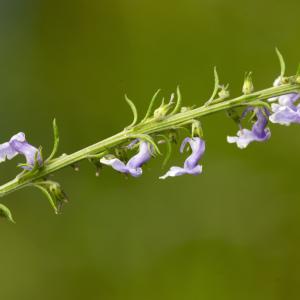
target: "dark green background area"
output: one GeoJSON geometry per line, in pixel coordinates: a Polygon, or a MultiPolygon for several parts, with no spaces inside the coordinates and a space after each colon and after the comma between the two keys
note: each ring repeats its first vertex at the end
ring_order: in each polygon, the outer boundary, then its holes
{"type": "MultiPolygon", "coordinates": [[[[236,125],[223,114],[202,119],[208,149],[203,158],[204,173],[198,177],[189,176],[162,181],[157,178],[167,170],[161,168],[162,157],[149,163],[142,178],[128,179],[106,167],[99,178],[94,177],[94,168],[87,162],[82,163],[78,173],[68,168],[57,173],[54,178],[61,182],[71,200],[61,215],[55,217],[45,198],[37,190],[25,189],[0,199],[13,210],[17,225],[12,225],[2,220],[0,226],[1,245],[0,298],[8,300],[63,299],[81,300],[140,299],[271,300],[300,299],[300,232],[299,176],[300,126],[272,126],[272,139],[264,144],[254,143],[244,151],[226,143],[226,136],[236,133],[236,125]]],[[[180,84],[185,105],[201,105],[209,96],[213,87],[213,66],[217,65],[222,83],[230,83],[231,95],[240,95],[244,71],[253,71],[255,89],[269,87],[280,71],[273,47],[278,46],[286,57],[289,75],[294,73],[300,60],[299,43],[299,1],[173,0],[158,1],[152,0],[72,0],[2,0],[0,4],[0,55],[1,143],[19,131],[24,131],[32,144],[42,146],[48,154],[52,143],[51,121],[56,116],[60,128],[61,142],[59,151],[69,153],[114,134],[130,123],[132,116],[122,96],[127,93],[135,102],[141,113],[145,112],[149,100],[157,88],[162,88],[166,97],[180,84]]],[[[0,165],[2,183],[16,175],[17,159],[0,165]]],[[[169,165],[182,163],[183,158],[174,154],[169,165]]]]}

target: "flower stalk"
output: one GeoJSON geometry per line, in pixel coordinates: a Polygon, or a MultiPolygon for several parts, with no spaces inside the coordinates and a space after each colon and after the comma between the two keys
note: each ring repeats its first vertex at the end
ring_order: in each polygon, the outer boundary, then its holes
{"type": "MultiPolygon", "coordinates": [[[[218,98],[213,101],[210,101],[209,105],[205,104],[203,106],[171,115],[167,115],[162,119],[157,120],[153,117],[131,127],[125,129],[115,135],[68,155],[63,155],[57,158],[48,160],[43,167],[39,168],[33,172],[29,172],[23,176],[22,173],[14,179],[0,186],[0,197],[4,196],[15,191],[30,185],[35,182],[61,169],[74,164],[82,160],[91,158],[102,152],[104,157],[107,150],[117,146],[135,137],[145,135],[149,136],[150,134],[159,133],[169,130],[176,129],[191,123],[196,119],[215,113],[225,111],[242,106],[258,103],[258,101],[266,103],[267,99],[294,92],[300,93],[300,83],[296,81],[294,76],[289,78],[289,83],[269,88],[240,96],[232,99],[226,100],[218,98]]],[[[102,157],[98,155],[99,160],[102,157]]]]}
{"type": "MultiPolygon", "coordinates": [[[[191,152],[187,157],[182,167],[172,166],[160,179],[185,175],[197,175],[202,173],[202,166],[200,162],[205,151],[206,143],[203,137],[203,129],[201,125],[201,117],[220,112],[225,112],[236,124],[240,128],[236,136],[227,136],[227,142],[236,144],[239,148],[246,148],[250,143],[267,141],[271,136],[271,132],[268,126],[269,122],[285,125],[300,123],[300,66],[295,76],[285,77],[285,62],[280,52],[276,49],[281,71],[279,76],[275,81],[272,87],[259,91],[253,92],[252,72],[246,73],[242,90],[243,95],[230,99],[230,92],[227,85],[221,85],[216,68],[214,70],[214,90],[209,100],[199,107],[182,107],[182,98],[179,87],[167,103],[162,99],[160,106],[156,106],[160,89],[155,93],[151,100],[145,117],[139,122],[138,112],[134,103],[125,94],[125,99],[133,114],[133,121],[119,133],[71,154],[66,154],[56,157],[59,144],[59,132],[55,119],[53,123],[54,144],[50,156],[44,160],[41,146],[37,148],[29,143],[22,132],[16,134],[7,142],[0,144],[0,162],[12,159],[17,155],[23,155],[26,160],[26,164],[18,164],[24,170],[12,180],[0,186],[0,197],[26,187],[34,187],[38,189],[45,195],[56,214],[60,213],[63,205],[68,202],[68,197],[59,183],[49,179],[49,175],[63,168],[70,166],[79,171],[78,162],[86,159],[96,167],[96,176],[99,176],[99,172],[103,165],[111,167],[116,171],[132,177],[140,177],[143,173],[142,166],[158,154],[162,154],[158,146],[160,144],[167,144],[165,158],[162,165],[164,167],[171,156],[172,144],[176,144],[178,139],[178,131],[184,129],[187,135],[181,144],[180,153],[186,148],[191,152]],[[249,119],[253,124],[251,129],[244,128],[242,122],[251,113],[249,119]],[[129,158],[128,154],[131,150],[136,153],[129,158]],[[239,108],[243,108],[242,114],[239,108]]],[[[0,203],[0,216],[14,222],[10,210],[4,205],[0,203]]]]}

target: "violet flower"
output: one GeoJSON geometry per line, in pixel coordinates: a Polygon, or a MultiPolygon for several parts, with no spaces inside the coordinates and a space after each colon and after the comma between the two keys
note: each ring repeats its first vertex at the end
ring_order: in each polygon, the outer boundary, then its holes
{"type": "Polygon", "coordinates": [[[188,142],[192,150],[192,154],[185,160],[183,168],[176,166],[171,167],[169,171],[164,175],[158,178],[163,179],[164,179],[168,177],[172,177],[179,176],[186,174],[195,175],[202,173],[202,166],[198,164],[198,163],[202,156],[205,150],[205,141],[198,137],[191,138],[187,137],[183,141],[180,148],[180,152],[183,153],[185,147],[188,142]]]}
{"type": "Polygon", "coordinates": [[[143,165],[150,160],[151,156],[151,149],[152,149],[148,142],[142,141],[141,140],[139,147],[139,152],[128,161],[127,164],[116,158],[109,159],[104,157],[100,160],[101,163],[110,166],[117,171],[122,173],[129,174],[134,177],[138,177],[142,175],[142,165],[143,165]]]}
{"type": "MultiPolygon", "coordinates": [[[[287,126],[293,123],[300,123],[300,105],[295,105],[295,103],[300,97],[300,93],[289,93],[281,96],[273,97],[268,99],[269,102],[273,102],[277,101],[277,103],[272,103],[271,105],[272,113],[269,119],[272,123],[276,123],[287,126]]],[[[274,81],[273,86],[280,86],[282,83],[282,79],[283,78],[279,77],[274,81]]]]}
{"type": "Polygon", "coordinates": [[[300,98],[300,94],[298,93],[288,93],[290,94],[283,95],[278,97],[278,103],[272,103],[271,107],[273,112],[269,118],[272,123],[276,123],[287,126],[291,124],[292,123],[300,123],[300,104],[296,105],[295,104],[296,101],[300,98]]]}
{"type": "Polygon", "coordinates": [[[0,145],[0,162],[4,162],[6,159],[10,160],[19,154],[25,156],[26,160],[27,166],[22,166],[23,169],[30,170],[34,166],[36,157],[38,161],[39,165],[42,165],[42,160],[40,150],[35,147],[31,145],[26,141],[25,134],[21,132],[12,137],[9,142],[4,143],[0,145]]]}
{"type": "Polygon", "coordinates": [[[261,142],[265,141],[269,139],[271,135],[269,128],[266,128],[268,121],[268,120],[265,114],[262,110],[263,109],[257,109],[256,114],[257,120],[253,125],[251,130],[247,129],[241,129],[237,132],[237,136],[228,136],[227,139],[228,143],[236,143],[238,147],[242,149],[247,147],[251,142],[256,141],[261,142]]]}

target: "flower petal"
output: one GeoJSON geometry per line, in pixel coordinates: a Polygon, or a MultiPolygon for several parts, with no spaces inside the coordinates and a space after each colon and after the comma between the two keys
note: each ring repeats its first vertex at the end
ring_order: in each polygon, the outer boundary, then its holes
{"type": "Polygon", "coordinates": [[[104,157],[100,159],[100,161],[102,164],[110,166],[117,171],[121,172],[122,173],[128,173],[128,169],[127,168],[123,162],[116,158],[108,159],[104,157]]]}
{"type": "Polygon", "coordinates": [[[192,150],[192,154],[185,160],[183,168],[175,166],[171,167],[169,171],[164,175],[158,178],[162,179],[166,179],[167,177],[171,177],[180,176],[185,174],[196,175],[201,173],[202,171],[202,166],[198,164],[198,163],[202,156],[205,150],[205,141],[198,137],[192,138],[188,138],[188,137],[183,140],[183,141],[180,148],[180,152],[182,153],[187,143],[189,143],[192,150]]]}
{"type": "Polygon", "coordinates": [[[172,167],[171,167],[169,171],[164,175],[159,177],[159,179],[166,179],[168,177],[173,177],[180,176],[188,173],[187,172],[184,168],[183,168],[175,166],[174,166],[172,167]]]}
{"type": "Polygon", "coordinates": [[[279,124],[288,126],[289,125],[292,123],[300,123],[300,115],[299,110],[295,111],[289,107],[287,106],[281,106],[279,105],[275,106],[276,105],[272,106],[273,113],[269,118],[272,123],[277,123],[279,124]]]}
{"type": "Polygon", "coordinates": [[[197,137],[194,138],[189,140],[189,143],[192,149],[192,154],[185,160],[184,164],[184,168],[187,169],[192,169],[196,167],[203,154],[205,150],[205,141],[197,137]]]}
{"type": "Polygon", "coordinates": [[[265,112],[260,109],[256,111],[256,113],[257,121],[254,123],[251,130],[247,129],[242,129],[237,132],[237,136],[228,136],[227,138],[227,142],[230,143],[236,143],[239,148],[242,149],[246,148],[251,142],[256,141],[262,142],[267,140],[271,137],[271,133],[269,129],[270,128],[266,128],[268,121],[267,116],[266,118],[265,112]]]}
{"type": "Polygon", "coordinates": [[[294,107],[294,103],[300,98],[300,94],[298,93],[291,93],[289,94],[283,95],[278,98],[278,103],[283,106],[288,106],[292,108],[293,105],[294,107]]]}
{"type": "MultiPolygon", "coordinates": [[[[27,164],[30,166],[34,166],[36,157],[37,157],[38,162],[41,166],[42,164],[42,160],[40,150],[30,144],[26,141],[25,134],[21,132],[12,137],[9,142],[11,146],[16,152],[25,156],[27,164]]],[[[32,169],[29,167],[23,167],[26,169],[32,169]]]]}
{"type": "Polygon", "coordinates": [[[9,142],[5,142],[7,143],[0,144],[0,162],[4,162],[6,159],[10,160],[18,154],[18,152],[14,150],[11,146],[9,142]]]}
{"type": "Polygon", "coordinates": [[[135,169],[139,168],[148,161],[150,160],[151,156],[151,147],[148,142],[142,141],[141,140],[139,148],[139,152],[129,160],[126,166],[129,168],[127,169],[135,169]]]}

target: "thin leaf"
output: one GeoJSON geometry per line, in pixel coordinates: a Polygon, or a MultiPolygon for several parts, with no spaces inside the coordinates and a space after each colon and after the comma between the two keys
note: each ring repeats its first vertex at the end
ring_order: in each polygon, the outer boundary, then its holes
{"type": "Polygon", "coordinates": [[[59,132],[58,128],[55,117],[53,120],[53,132],[54,140],[53,147],[52,151],[50,155],[46,161],[50,161],[56,154],[58,149],[59,143],[59,132]]]}
{"type": "Polygon", "coordinates": [[[170,115],[172,115],[178,112],[180,109],[182,102],[182,97],[179,86],[177,86],[176,92],[177,96],[177,100],[175,108],[173,110],[170,115]]]}
{"type": "Polygon", "coordinates": [[[147,111],[145,116],[141,122],[142,123],[144,123],[150,116],[153,110],[154,105],[156,100],[157,100],[157,97],[161,90],[159,88],[153,96],[151,100],[147,111]]]}
{"type": "Polygon", "coordinates": [[[163,159],[162,168],[164,168],[165,167],[169,160],[171,156],[172,152],[172,147],[171,142],[169,138],[163,134],[162,134],[158,135],[158,136],[163,138],[166,142],[167,147],[167,151],[164,161],[163,159]]]}
{"type": "Polygon", "coordinates": [[[214,89],[212,94],[210,98],[204,105],[205,106],[207,106],[211,104],[218,92],[220,86],[219,83],[219,77],[217,72],[217,68],[215,66],[214,69],[214,89]]]}
{"type": "Polygon", "coordinates": [[[45,188],[38,184],[33,184],[33,186],[34,186],[42,191],[42,192],[47,198],[51,206],[54,210],[55,214],[58,214],[58,210],[56,204],[56,202],[53,195],[51,195],[51,193],[45,188]]]}
{"type": "Polygon", "coordinates": [[[13,223],[15,223],[14,219],[13,218],[10,210],[5,205],[1,204],[0,205],[0,217],[6,218],[9,221],[13,223]]]}
{"type": "Polygon", "coordinates": [[[285,73],[286,67],[284,59],[281,53],[278,49],[279,48],[275,48],[276,52],[277,55],[279,60],[281,72],[280,71],[280,76],[283,77],[285,73]]]}
{"type": "Polygon", "coordinates": [[[125,99],[126,101],[130,107],[132,111],[133,115],[133,120],[132,122],[127,128],[133,127],[137,122],[138,118],[138,115],[136,107],[134,103],[128,98],[126,94],[125,95],[125,99]]]}

